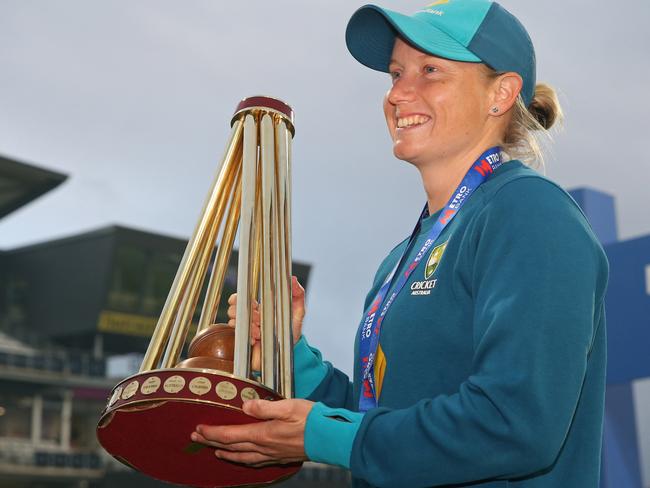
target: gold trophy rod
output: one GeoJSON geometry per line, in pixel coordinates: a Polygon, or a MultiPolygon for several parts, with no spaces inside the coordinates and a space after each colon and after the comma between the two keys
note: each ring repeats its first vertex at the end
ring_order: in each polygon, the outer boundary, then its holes
{"type": "Polygon", "coordinates": [[[272,228],[274,207],[275,203],[273,198],[275,191],[275,155],[273,127],[271,115],[265,114],[261,117],[260,146],[262,165],[262,263],[261,271],[262,285],[261,295],[262,361],[262,383],[277,392],[276,359],[276,343],[275,304],[274,271],[272,262],[274,258],[272,228]]]}
{"type": "Polygon", "coordinates": [[[211,325],[215,322],[222,293],[224,280],[226,275],[238,225],[241,207],[241,171],[238,171],[234,184],[235,186],[234,194],[231,201],[225,226],[215,259],[196,333],[199,333],[211,325]]]}
{"type": "Polygon", "coordinates": [[[276,186],[278,190],[278,203],[276,207],[278,216],[278,238],[279,266],[276,274],[280,291],[278,308],[280,312],[279,316],[280,352],[280,393],[286,398],[293,398],[292,337],[291,306],[291,260],[288,235],[289,226],[287,208],[290,204],[288,197],[289,190],[288,185],[289,147],[291,138],[285,122],[279,118],[276,127],[277,168],[278,181],[276,186]]]}
{"type": "Polygon", "coordinates": [[[157,366],[163,351],[164,347],[168,340],[174,322],[175,316],[191,274],[192,269],[197,258],[198,248],[204,239],[209,220],[206,210],[212,206],[214,201],[222,191],[229,170],[236,155],[241,138],[243,126],[240,120],[234,122],[229,142],[223,157],[220,170],[211,187],[209,196],[206,200],[201,214],[201,218],[194,231],[186,248],[152,337],[140,368],[140,372],[151,370],[157,366]]]}
{"type": "Polygon", "coordinates": [[[285,353],[282,340],[284,327],[283,321],[284,317],[284,311],[282,306],[283,294],[283,284],[281,253],[284,253],[284,246],[282,245],[283,235],[280,231],[280,224],[283,213],[280,207],[281,181],[279,154],[277,132],[278,128],[274,125],[274,145],[275,149],[274,158],[274,174],[272,216],[271,236],[272,262],[271,268],[273,275],[274,294],[273,295],[273,307],[275,328],[276,354],[276,361],[275,366],[277,370],[276,391],[282,393],[283,389],[283,367],[281,363],[283,355],[285,353]]]}
{"type": "Polygon", "coordinates": [[[258,143],[257,126],[254,115],[249,113],[244,116],[243,143],[243,154],[241,184],[241,207],[238,266],[236,318],[233,375],[242,378],[250,378],[250,325],[252,300],[251,279],[252,270],[251,263],[253,227],[255,222],[254,214],[255,202],[255,189],[258,143]]]}
{"type": "MultiPolygon", "coordinates": [[[[261,257],[261,241],[262,235],[261,230],[262,224],[261,201],[261,190],[260,186],[261,178],[261,166],[258,155],[256,183],[255,208],[254,215],[254,230],[252,239],[253,241],[253,249],[251,269],[252,270],[251,285],[252,296],[254,300],[259,300],[260,277],[261,257]]],[[[257,374],[260,374],[261,342],[257,347],[258,353],[258,360],[255,365],[257,374]]],[[[254,365],[254,360],[251,360],[251,365],[254,365]]]]}
{"type": "MultiPolygon", "coordinates": [[[[259,182],[256,187],[255,216],[255,228],[253,241],[254,243],[254,249],[252,269],[252,287],[254,299],[257,299],[259,295],[260,269],[261,265],[261,239],[262,217],[261,207],[262,203],[261,198],[262,194],[259,182]]],[[[256,181],[261,182],[261,165],[258,161],[256,181]]]]}
{"type": "Polygon", "coordinates": [[[291,353],[288,358],[287,363],[287,368],[291,375],[291,396],[287,395],[284,397],[289,398],[294,397],[295,387],[293,373],[293,351],[294,343],[293,339],[292,294],[292,216],[291,210],[292,206],[292,153],[293,131],[289,125],[286,131],[287,150],[285,179],[286,177],[285,222],[285,237],[286,275],[288,282],[288,302],[289,314],[288,323],[290,324],[288,338],[291,353]]]}
{"type": "Polygon", "coordinates": [[[192,271],[191,279],[178,314],[178,319],[175,324],[162,363],[164,368],[172,368],[177,364],[190,327],[199,298],[211,257],[213,253],[219,230],[221,226],[229,198],[235,191],[234,182],[236,182],[240,171],[240,151],[237,151],[237,155],[231,162],[223,190],[214,203],[213,207],[209,208],[210,218],[208,229],[205,239],[199,249],[199,256],[192,271]]]}

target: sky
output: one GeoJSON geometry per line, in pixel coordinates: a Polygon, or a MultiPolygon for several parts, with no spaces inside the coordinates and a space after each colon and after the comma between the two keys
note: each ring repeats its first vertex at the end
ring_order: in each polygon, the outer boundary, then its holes
{"type": "MultiPolygon", "coordinates": [[[[360,317],[363,301],[379,262],[392,247],[409,233],[425,200],[418,173],[410,165],[394,158],[380,103],[390,83],[387,75],[363,67],[348,54],[344,41],[345,24],[358,5],[348,1],[296,1],[250,2],[141,0],[137,1],[0,0],[0,153],[68,174],[69,180],[53,192],[0,221],[0,250],[76,233],[116,223],[179,237],[189,237],[226,144],[231,114],[240,98],[256,94],[276,96],[292,104],[297,118],[293,152],[293,258],[313,265],[305,327],[307,336],[344,370],[351,371],[351,341],[360,317]]],[[[567,118],[547,157],[547,175],[566,188],[588,186],[616,196],[620,236],[625,238],[650,233],[649,217],[650,158],[644,152],[648,130],[650,66],[638,60],[646,58],[650,35],[644,24],[650,20],[650,3],[632,0],[622,9],[609,3],[568,1],[557,5],[530,1],[503,1],[526,25],[538,51],[538,79],[556,86],[567,118]]],[[[408,13],[421,7],[420,2],[392,0],[381,5],[408,13]]]]}
{"type": "MultiPolygon", "coordinates": [[[[296,131],[293,149],[293,258],[312,265],[305,326],[306,336],[335,364],[348,373],[352,368],[352,343],[365,296],[381,258],[409,233],[425,200],[419,175],[410,165],[394,158],[380,105],[390,83],[388,75],[363,68],[347,53],[343,35],[348,18],[362,4],[340,0],[289,1],[123,0],[89,2],[85,0],[0,0],[0,154],[65,173],[70,179],[54,191],[0,221],[0,250],[117,224],[184,238],[190,235],[225,146],[232,113],[240,98],[258,94],[280,97],[294,107],[296,131]]],[[[527,27],[537,50],[538,79],[557,88],[567,119],[547,157],[546,174],[567,189],[587,186],[616,196],[620,237],[627,238],[650,233],[650,158],[647,153],[650,65],[646,62],[650,43],[650,1],[628,0],[623,4],[600,0],[552,2],[502,0],[527,27]]],[[[380,5],[407,13],[422,7],[421,2],[388,0],[380,5]]]]}

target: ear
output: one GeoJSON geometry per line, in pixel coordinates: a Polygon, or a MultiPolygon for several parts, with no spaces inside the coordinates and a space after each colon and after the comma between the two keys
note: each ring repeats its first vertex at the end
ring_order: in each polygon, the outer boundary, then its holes
{"type": "Polygon", "coordinates": [[[512,72],[507,72],[500,75],[494,80],[493,90],[493,99],[490,108],[490,115],[499,116],[509,111],[514,104],[522,88],[523,84],[522,78],[519,74],[512,72]]]}

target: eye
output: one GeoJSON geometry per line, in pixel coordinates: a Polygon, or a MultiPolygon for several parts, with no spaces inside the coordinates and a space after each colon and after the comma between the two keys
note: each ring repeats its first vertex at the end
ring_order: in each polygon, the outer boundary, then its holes
{"type": "Polygon", "coordinates": [[[428,65],[424,67],[424,70],[425,74],[429,74],[436,73],[438,70],[438,68],[434,66],[430,65],[428,65]]]}
{"type": "Polygon", "coordinates": [[[401,73],[400,72],[396,70],[393,70],[389,72],[390,74],[390,76],[394,83],[401,75],[401,73]]]}

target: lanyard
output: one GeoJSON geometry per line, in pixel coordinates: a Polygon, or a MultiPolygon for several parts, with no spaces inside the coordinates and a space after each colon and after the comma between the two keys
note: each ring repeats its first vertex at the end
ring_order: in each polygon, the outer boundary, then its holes
{"type": "Polygon", "coordinates": [[[359,342],[362,378],[362,389],[359,399],[359,411],[364,412],[377,406],[377,398],[374,379],[374,365],[379,342],[381,324],[392,304],[414,270],[442,232],[475,190],[502,164],[500,154],[500,147],[489,148],[472,165],[456,190],[441,212],[437,220],[429,232],[423,246],[403,273],[396,274],[408,256],[420,230],[422,219],[428,217],[428,210],[426,204],[410,237],[406,248],[397,264],[389,274],[380,288],[367,313],[360,329],[360,342],[359,342]],[[388,293],[394,283],[392,292],[386,301],[388,293]]]}

